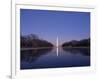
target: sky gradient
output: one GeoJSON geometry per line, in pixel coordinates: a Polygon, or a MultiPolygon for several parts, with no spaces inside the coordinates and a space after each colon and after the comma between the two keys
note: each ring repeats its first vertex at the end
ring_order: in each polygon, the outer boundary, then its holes
{"type": "Polygon", "coordinates": [[[48,41],[53,43],[54,44],[55,44],[57,36],[58,36],[60,43],[62,43],[66,41],[74,40],[78,40],[86,38],[89,38],[90,36],[90,13],[88,12],[76,12],[62,11],[58,11],[42,10],[26,9],[20,9],[20,21],[21,35],[35,34],[41,38],[48,41]]]}

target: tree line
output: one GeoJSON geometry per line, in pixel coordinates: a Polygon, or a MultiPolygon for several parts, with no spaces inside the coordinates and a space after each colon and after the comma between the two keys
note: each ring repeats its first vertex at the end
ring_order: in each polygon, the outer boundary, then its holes
{"type": "Polygon", "coordinates": [[[74,40],[67,42],[63,43],[62,46],[63,47],[90,47],[90,38],[86,39],[83,39],[79,41],[75,40],[74,40]]]}
{"type": "Polygon", "coordinates": [[[40,47],[54,47],[52,46],[54,45],[49,42],[45,40],[41,39],[36,35],[35,34],[32,34],[24,36],[21,35],[20,39],[21,37],[21,48],[28,48],[35,47],[33,48],[40,47]]]}
{"type": "MultiPolygon", "coordinates": [[[[31,35],[22,36],[22,34],[20,38],[22,39],[20,39],[21,41],[20,45],[21,43],[21,48],[30,48],[35,47],[33,48],[42,47],[51,47],[55,46],[51,43],[45,40],[41,39],[36,35],[34,34],[29,34],[31,35]]],[[[65,47],[90,47],[90,38],[86,39],[84,39],[77,41],[78,40],[74,40],[67,42],[64,43],[60,46],[65,47]]]]}

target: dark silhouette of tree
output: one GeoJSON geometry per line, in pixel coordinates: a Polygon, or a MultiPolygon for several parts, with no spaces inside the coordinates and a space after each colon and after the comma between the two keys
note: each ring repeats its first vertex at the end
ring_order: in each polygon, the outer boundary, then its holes
{"type": "Polygon", "coordinates": [[[38,36],[34,34],[29,34],[31,35],[21,36],[21,48],[30,48],[34,47],[32,48],[41,47],[54,47],[52,46],[54,45],[49,42],[45,40],[41,39],[40,40],[38,36]]]}
{"type": "Polygon", "coordinates": [[[39,37],[38,36],[34,34],[31,34],[26,36],[28,40],[39,39],[39,37]]]}
{"type": "Polygon", "coordinates": [[[90,38],[86,39],[83,39],[79,41],[75,40],[69,41],[71,42],[66,42],[62,44],[62,47],[90,47],[90,38]]]}

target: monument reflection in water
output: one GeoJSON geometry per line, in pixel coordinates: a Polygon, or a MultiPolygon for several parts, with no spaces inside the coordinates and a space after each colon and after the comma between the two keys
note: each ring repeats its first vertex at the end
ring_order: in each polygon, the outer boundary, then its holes
{"type": "Polygon", "coordinates": [[[88,48],[75,48],[77,49],[73,48],[74,49],[70,48],[59,48],[59,52],[57,54],[56,52],[56,48],[47,48],[45,49],[40,49],[26,50],[22,50],[21,53],[21,69],[33,69],[48,68],[54,68],[69,67],[79,67],[86,66],[90,66],[90,49],[88,48]]]}

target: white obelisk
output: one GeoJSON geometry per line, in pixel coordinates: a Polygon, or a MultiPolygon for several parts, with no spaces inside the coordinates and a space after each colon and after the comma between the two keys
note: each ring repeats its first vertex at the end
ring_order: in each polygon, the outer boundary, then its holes
{"type": "Polygon", "coordinates": [[[58,38],[57,36],[56,43],[56,51],[58,57],[58,49],[59,47],[58,38]]]}

